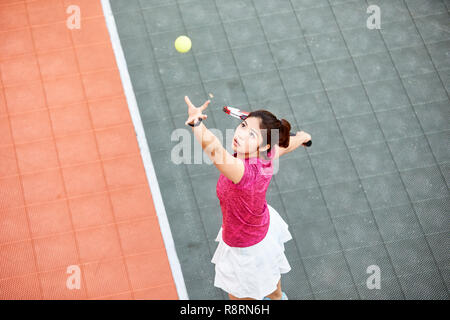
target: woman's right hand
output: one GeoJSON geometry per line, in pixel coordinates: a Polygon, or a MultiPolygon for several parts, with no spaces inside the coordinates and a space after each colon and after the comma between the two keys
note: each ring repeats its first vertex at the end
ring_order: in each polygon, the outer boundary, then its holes
{"type": "Polygon", "coordinates": [[[187,96],[185,96],[185,101],[188,106],[188,118],[184,125],[186,125],[189,123],[196,122],[198,118],[206,119],[207,115],[202,114],[202,111],[206,109],[208,106],[211,100],[207,100],[201,107],[195,107],[187,96]]]}

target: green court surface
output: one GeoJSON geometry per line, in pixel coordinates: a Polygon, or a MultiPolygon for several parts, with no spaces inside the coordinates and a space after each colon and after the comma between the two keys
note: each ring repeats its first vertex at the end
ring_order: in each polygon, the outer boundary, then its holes
{"type": "Polygon", "coordinates": [[[171,149],[179,142],[169,139],[175,128],[186,128],[187,110],[183,97],[187,94],[198,107],[213,94],[212,102],[207,110],[206,127],[223,130],[235,128],[239,121],[224,115],[222,107],[227,105],[249,110],[266,109],[291,122],[294,130],[304,130],[312,135],[314,142],[310,149],[300,148],[281,159],[279,171],[273,178],[267,194],[267,202],[278,211],[288,224],[294,239],[287,243],[285,252],[293,270],[282,277],[283,290],[292,299],[449,299],[450,278],[449,213],[450,154],[449,150],[450,30],[449,1],[433,0],[172,0],[110,0],[141,117],[187,289],[189,299],[227,299],[227,294],[214,286],[214,265],[210,262],[217,244],[214,240],[221,225],[221,213],[215,187],[220,173],[212,164],[173,164],[170,160],[171,149]],[[375,264],[381,269],[381,289],[367,289],[367,268],[375,264]],[[381,29],[367,29],[368,5],[378,5],[381,11],[381,29]],[[174,49],[174,41],[180,35],[188,35],[192,41],[192,50],[182,55],[174,49]]]}

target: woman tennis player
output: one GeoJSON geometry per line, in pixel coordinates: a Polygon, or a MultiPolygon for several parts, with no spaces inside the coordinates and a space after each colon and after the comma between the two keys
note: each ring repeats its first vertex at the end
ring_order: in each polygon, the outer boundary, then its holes
{"type": "Polygon", "coordinates": [[[222,226],[216,239],[219,243],[211,261],[215,266],[215,275],[214,286],[222,289],[228,293],[230,299],[254,300],[252,299],[287,300],[287,296],[281,289],[281,274],[289,272],[291,268],[284,252],[284,243],[292,238],[287,225],[276,210],[267,204],[265,196],[273,173],[272,160],[292,151],[311,139],[310,135],[301,131],[294,136],[289,135],[291,127],[288,121],[284,119],[279,120],[271,113],[265,110],[253,111],[235,130],[232,148],[234,152],[233,156],[224,148],[218,138],[207,129],[202,120],[208,117],[201,113],[208,107],[210,100],[206,101],[201,107],[195,107],[186,95],[184,100],[188,106],[188,118],[185,124],[191,126],[195,136],[208,156],[220,172],[216,190],[220,203],[222,214],[222,226]],[[271,129],[278,130],[279,142],[272,141],[271,129]]]}

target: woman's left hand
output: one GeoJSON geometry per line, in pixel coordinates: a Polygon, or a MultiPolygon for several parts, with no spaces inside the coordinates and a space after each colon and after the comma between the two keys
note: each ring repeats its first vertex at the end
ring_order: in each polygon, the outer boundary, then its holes
{"type": "Polygon", "coordinates": [[[208,106],[211,100],[207,100],[201,107],[195,107],[191,102],[187,95],[186,97],[185,95],[185,101],[188,106],[188,118],[184,125],[186,125],[189,123],[195,122],[198,118],[206,119],[207,115],[202,114],[202,111],[206,109],[208,106]]]}

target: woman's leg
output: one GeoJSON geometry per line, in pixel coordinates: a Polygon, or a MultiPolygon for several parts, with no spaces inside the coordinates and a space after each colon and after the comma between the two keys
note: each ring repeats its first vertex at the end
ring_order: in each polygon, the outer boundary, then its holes
{"type": "Polygon", "coordinates": [[[272,293],[269,295],[267,295],[267,297],[273,300],[281,300],[282,296],[281,285],[281,279],[280,279],[277,285],[277,289],[272,293]]]}

